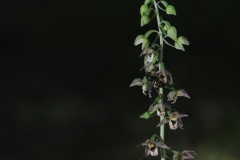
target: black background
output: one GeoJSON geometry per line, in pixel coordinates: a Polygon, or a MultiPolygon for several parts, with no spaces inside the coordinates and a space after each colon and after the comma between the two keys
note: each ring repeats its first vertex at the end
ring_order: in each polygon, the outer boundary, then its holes
{"type": "MultiPolygon", "coordinates": [[[[1,93],[0,106],[0,132],[1,142],[0,159],[4,160],[49,159],[64,160],[87,159],[92,160],[101,159],[105,160],[109,159],[138,159],[144,155],[144,149],[135,147],[152,135],[159,132],[159,128],[154,127],[160,122],[157,117],[147,120],[138,118],[143,112],[147,111],[152,100],[142,94],[140,87],[128,88],[133,79],[143,77],[144,73],[139,71],[143,64],[143,59],[138,57],[141,52],[140,46],[135,47],[133,43],[137,35],[144,34],[147,30],[157,28],[154,20],[148,25],[141,28],[139,9],[144,0],[130,1],[126,0],[118,1],[103,0],[99,1],[52,0],[32,1],[0,0],[0,60],[1,78],[0,89],[1,93]]],[[[174,106],[180,113],[188,114],[189,118],[183,118],[184,130],[179,129],[172,132],[166,124],[166,144],[180,150],[190,149],[198,153],[196,160],[206,159],[211,160],[239,159],[238,153],[240,148],[239,129],[239,68],[239,2],[232,0],[191,1],[187,0],[167,0],[177,9],[177,17],[161,13],[164,18],[177,28],[178,34],[186,36],[192,44],[183,52],[166,46],[164,52],[164,61],[168,70],[172,73],[174,81],[178,88],[184,88],[192,99],[179,98],[174,106]]],[[[148,159],[160,159],[155,157],[148,157],[148,159]]]]}

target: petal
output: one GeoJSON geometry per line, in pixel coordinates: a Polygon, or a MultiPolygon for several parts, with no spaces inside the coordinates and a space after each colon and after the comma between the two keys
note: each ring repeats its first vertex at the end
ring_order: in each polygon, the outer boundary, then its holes
{"type": "Polygon", "coordinates": [[[148,91],[146,92],[148,93],[150,98],[151,98],[151,88],[149,87],[151,87],[149,82],[148,81],[144,83],[142,89],[143,94],[146,95],[148,95],[144,92],[148,91]]]}
{"type": "Polygon", "coordinates": [[[164,119],[155,127],[160,127],[160,126],[165,124],[169,122],[169,120],[165,119],[164,119]]]}
{"type": "Polygon", "coordinates": [[[159,109],[162,111],[165,111],[165,105],[161,102],[157,104],[159,109]]]}
{"type": "Polygon", "coordinates": [[[179,113],[178,118],[188,117],[188,115],[184,114],[180,114],[179,113]]]}
{"type": "Polygon", "coordinates": [[[165,114],[166,113],[158,108],[157,111],[157,115],[160,116],[164,116],[165,114]]]}
{"type": "Polygon", "coordinates": [[[145,155],[147,158],[150,153],[150,150],[146,145],[145,150],[145,155]]]}
{"type": "Polygon", "coordinates": [[[152,156],[157,156],[158,154],[158,149],[159,148],[155,147],[154,151],[150,151],[150,152],[152,156]]]}
{"type": "Polygon", "coordinates": [[[153,55],[155,54],[152,54],[148,55],[148,61],[150,64],[153,60],[155,56],[153,55]]]}
{"type": "Polygon", "coordinates": [[[194,159],[195,157],[189,153],[184,153],[184,154],[183,158],[186,159],[194,159]]]}
{"type": "Polygon", "coordinates": [[[173,80],[172,75],[169,71],[167,77],[168,81],[166,81],[170,84],[173,84],[173,80]]]}
{"type": "Polygon", "coordinates": [[[165,107],[163,103],[161,102],[157,104],[156,103],[158,110],[157,111],[157,115],[160,116],[164,116],[165,114],[165,107]]]}
{"type": "Polygon", "coordinates": [[[151,63],[150,65],[149,63],[149,65],[145,67],[145,72],[150,72],[156,68],[156,66],[155,65],[151,63]]]}
{"type": "Polygon", "coordinates": [[[190,153],[195,155],[197,154],[193,151],[189,150],[185,150],[181,153],[190,153]]]}
{"type": "Polygon", "coordinates": [[[186,91],[182,89],[181,89],[177,91],[177,96],[182,96],[190,99],[190,98],[186,91]]]}
{"type": "Polygon", "coordinates": [[[178,158],[178,154],[174,154],[173,159],[171,160],[180,160],[178,158]]]}
{"type": "Polygon", "coordinates": [[[163,103],[164,107],[170,110],[173,110],[171,108],[172,106],[166,103],[163,103]]]}
{"type": "Polygon", "coordinates": [[[177,121],[174,125],[170,119],[169,124],[171,130],[176,130],[178,128],[177,121]]]}
{"type": "Polygon", "coordinates": [[[149,54],[150,54],[154,52],[154,50],[152,48],[148,47],[147,48],[146,47],[140,55],[140,58],[142,55],[149,54]]]}
{"type": "Polygon", "coordinates": [[[137,146],[137,147],[142,146],[147,146],[147,143],[151,140],[147,139],[146,141],[137,146]]]}
{"type": "Polygon", "coordinates": [[[169,147],[162,142],[156,142],[156,146],[159,147],[167,149],[170,149],[170,147],[169,147]]]}
{"type": "Polygon", "coordinates": [[[183,126],[182,120],[180,119],[177,120],[177,121],[179,128],[182,128],[183,126]]]}
{"type": "Polygon", "coordinates": [[[152,106],[151,105],[148,111],[151,112],[157,108],[158,107],[157,103],[156,105],[152,106]]]}
{"type": "Polygon", "coordinates": [[[143,86],[143,82],[142,79],[138,78],[134,79],[132,83],[131,82],[130,87],[135,86],[143,86]]]}
{"type": "Polygon", "coordinates": [[[148,87],[147,83],[145,83],[142,87],[142,91],[144,95],[147,95],[145,92],[149,90],[148,87]]]}
{"type": "Polygon", "coordinates": [[[148,59],[148,55],[145,55],[144,60],[144,69],[149,62],[148,59]]]}
{"type": "Polygon", "coordinates": [[[168,100],[166,101],[170,101],[173,100],[174,95],[175,97],[176,91],[172,91],[170,92],[169,92],[167,96],[168,100]]]}
{"type": "Polygon", "coordinates": [[[195,157],[193,155],[196,155],[196,153],[194,151],[186,150],[182,152],[183,156],[184,159],[194,159],[195,157]],[[194,154],[192,155],[192,154],[194,154]]]}

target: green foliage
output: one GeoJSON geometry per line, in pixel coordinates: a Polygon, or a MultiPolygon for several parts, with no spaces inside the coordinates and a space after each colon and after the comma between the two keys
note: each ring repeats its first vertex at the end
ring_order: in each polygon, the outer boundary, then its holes
{"type": "Polygon", "coordinates": [[[156,113],[160,118],[160,123],[156,126],[161,127],[160,132],[160,138],[157,134],[152,135],[151,140],[148,139],[143,143],[141,145],[146,147],[145,152],[146,156],[150,155],[155,156],[159,154],[156,150],[156,147],[160,147],[161,153],[161,160],[165,160],[165,150],[173,155],[173,160],[192,159],[194,158],[195,152],[187,150],[180,152],[167,146],[163,143],[164,139],[164,125],[169,124],[170,129],[174,130],[178,128],[182,128],[183,124],[181,118],[183,117],[187,117],[187,115],[178,113],[170,104],[164,102],[163,90],[168,89],[170,90],[167,96],[167,100],[172,104],[176,103],[177,97],[183,97],[190,98],[185,90],[181,89],[177,89],[173,87],[174,85],[172,75],[165,67],[163,60],[163,49],[164,43],[168,45],[175,48],[175,49],[185,51],[183,45],[189,45],[190,43],[186,37],[177,35],[177,29],[173,26],[168,21],[163,19],[160,15],[159,10],[164,11],[164,14],[171,15],[176,15],[176,11],[174,6],[170,5],[164,0],[145,0],[144,4],[140,8],[141,21],[140,23],[141,27],[147,25],[156,17],[157,21],[157,27],[158,31],[153,29],[149,30],[143,35],[138,35],[135,40],[134,45],[136,46],[141,44],[142,51],[139,57],[144,56],[144,65],[142,69],[146,72],[143,79],[138,78],[134,79],[130,86],[141,86],[143,94],[148,96],[152,98],[151,92],[157,90],[157,95],[147,111],[143,113],[139,118],[148,119],[155,116],[152,114],[156,113]],[[152,36],[155,35],[155,39],[151,44],[149,40],[149,36],[152,36]],[[169,38],[172,40],[174,44],[170,44],[166,39],[169,38]]]}
{"type": "Polygon", "coordinates": [[[177,31],[175,27],[171,26],[172,27],[169,27],[167,31],[167,35],[174,40],[178,39],[177,38],[177,31]]]}
{"type": "Polygon", "coordinates": [[[174,7],[172,5],[168,5],[166,8],[166,13],[170,15],[176,15],[176,11],[174,7]]]}
{"type": "Polygon", "coordinates": [[[140,118],[149,119],[151,116],[152,115],[148,112],[143,113],[140,117],[140,118]]]}
{"type": "Polygon", "coordinates": [[[147,16],[149,12],[149,8],[148,5],[142,5],[140,9],[140,13],[142,17],[145,13],[147,16]]]}
{"type": "Polygon", "coordinates": [[[150,43],[148,39],[144,36],[142,35],[140,35],[136,37],[134,44],[136,46],[140,44],[142,44],[142,50],[149,46],[150,43]]]}

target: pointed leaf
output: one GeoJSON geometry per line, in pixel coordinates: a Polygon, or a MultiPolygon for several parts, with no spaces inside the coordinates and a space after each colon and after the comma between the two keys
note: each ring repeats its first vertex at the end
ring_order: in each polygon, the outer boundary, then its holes
{"type": "Polygon", "coordinates": [[[168,3],[166,1],[162,0],[160,1],[166,8],[168,5],[168,3]]]}
{"type": "Polygon", "coordinates": [[[172,15],[176,15],[176,11],[174,7],[172,5],[168,5],[166,8],[166,13],[172,15]]]}
{"type": "Polygon", "coordinates": [[[155,134],[153,135],[152,135],[150,139],[153,141],[155,141],[156,137],[156,134],[155,134]]]}
{"type": "Polygon", "coordinates": [[[149,19],[148,15],[144,14],[141,18],[141,27],[149,23],[150,21],[150,17],[149,19]]]}
{"type": "Polygon", "coordinates": [[[174,40],[178,39],[177,38],[177,31],[175,27],[172,26],[168,28],[167,32],[168,36],[172,38],[174,40]]]}
{"type": "Polygon", "coordinates": [[[184,47],[183,46],[180,42],[176,41],[174,46],[175,46],[176,49],[185,51],[184,47]]]}
{"type": "Polygon", "coordinates": [[[140,13],[142,17],[143,15],[144,14],[148,14],[149,8],[147,5],[142,5],[140,8],[140,13]]]}
{"type": "Polygon", "coordinates": [[[143,81],[143,83],[147,82],[147,80],[146,76],[144,76],[143,81]]]}
{"type": "Polygon", "coordinates": [[[173,111],[169,110],[167,112],[168,116],[170,116],[172,112],[173,111]]]}
{"type": "Polygon", "coordinates": [[[181,43],[182,44],[187,45],[191,44],[190,43],[186,37],[182,36],[178,37],[177,41],[181,43]]]}
{"type": "Polygon", "coordinates": [[[143,113],[140,117],[140,118],[149,119],[151,115],[149,112],[147,112],[143,113]]]}

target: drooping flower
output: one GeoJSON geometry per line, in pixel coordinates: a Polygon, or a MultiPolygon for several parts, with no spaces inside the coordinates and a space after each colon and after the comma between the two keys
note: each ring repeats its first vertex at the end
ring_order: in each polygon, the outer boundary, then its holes
{"type": "Polygon", "coordinates": [[[176,130],[178,128],[182,128],[183,126],[183,124],[181,118],[189,116],[185,114],[181,114],[175,111],[176,112],[171,113],[169,117],[168,118],[164,118],[157,126],[158,127],[167,123],[169,123],[170,129],[172,130],[176,130]]]}
{"type": "Polygon", "coordinates": [[[147,80],[150,82],[151,86],[152,86],[156,89],[160,88],[161,87],[166,87],[167,84],[173,84],[173,82],[172,77],[170,71],[169,73],[166,69],[162,69],[158,71],[155,71],[147,72],[146,75],[147,80]]]}
{"type": "Polygon", "coordinates": [[[151,112],[156,109],[157,109],[157,115],[160,116],[164,116],[165,114],[165,108],[172,110],[171,109],[171,105],[166,104],[168,103],[163,103],[161,102],[159,103],[158,103],[154,105],[149,108],[149,112],[151,112]]]}
{"type": "Polygon", "coordinates": [[[158,147],[164,148],[166,149],[170,149],[170,147],[166,146],[163,142],[157,141],[159,142],[152,141],[154,140],[147,139],[146,141],[136,147],[143,146],[145,146],[145,156],[147,157],[149,155],[153,156],[157,156],[158,154],[158,147]]]}
{"type": "Polygon", "coordinates": [[[185,97],[190,99],[190,98],[186,91],[182,89],[175,91],[168,92],[170,93],[167,95],[168,99],[167,101],[172,101],[171,104],[175,103],[178,97],[181,96],[185,97]]]}
{"type": "Polygon", "coordinates": [[[185,150],[181,153],[175,153],[172,160],[179,160],[190,159],[194,159],[195,157],[193,156],[197,154],[193,151],[187,150],[185,150]]]}
{"type": "Polygon", "coordinates": [[[146,55],[144,57],[144,67],[143,65],[142,69],[145,68],[145,71],[148,72],[155,69],[156,71],[156,66],[158,65],[155,65],[156,61],[158,61],[158,56],[157,52],[152,49],[153,48],[148,47],[144,49],[140,56],[141,57],[142,55],[146,55]]]}
{"type": "Polygon", "coordinates": [[[151,87],[149,82],[147,81],[143,81],[143,80],[139,78],[135,78],[137,79],[134,79],[132,83],[131,82],[130,87],[135,86],[142,86],[142,91],[144,95],[147,95],[148,94],[150,98],[151,96],[151,87]]]}

